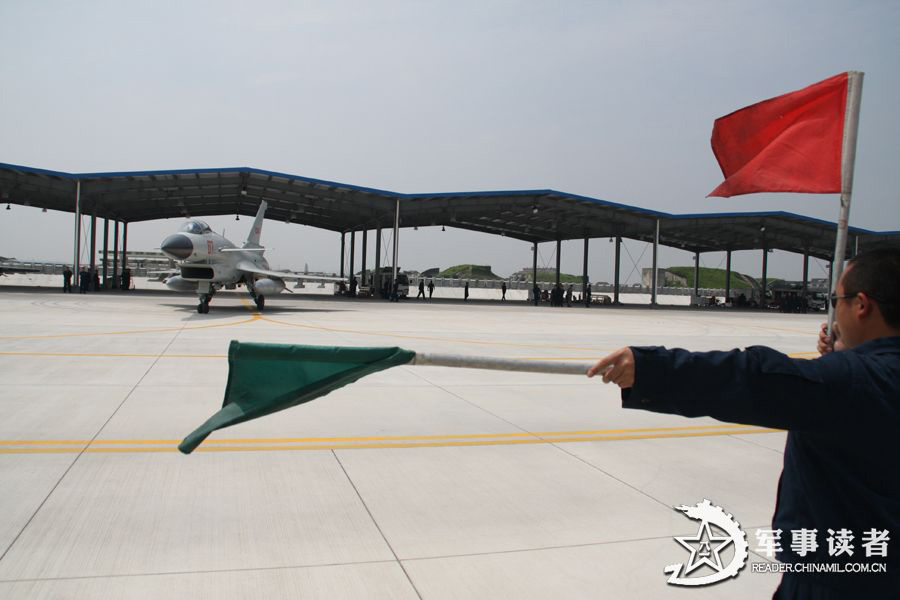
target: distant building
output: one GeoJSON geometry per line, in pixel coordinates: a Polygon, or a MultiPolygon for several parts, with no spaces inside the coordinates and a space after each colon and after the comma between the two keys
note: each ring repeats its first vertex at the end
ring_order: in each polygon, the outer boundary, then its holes
{"type": "MultiPolygon", "coordinates": [[[[518,271],[512,274],[509,279],[512,281],[532,281],[533,270],[532,267],[525,267],[518,271]]],[[[537,270],[537,274],[538,280],[545,280],[555,278],[556,268],[543,268],[539,267],[537,270]]]]}
{"type": "MultiPolygon", "coordinates": [[[[686,277],[679,275],[664,268],[657,268],[657,285],[660,287],[693,287],[693,281],[689,282],[686,277]]],[[[642,285],[649,288],[652,284],[653,268],[642,268],[642,285]]]]}

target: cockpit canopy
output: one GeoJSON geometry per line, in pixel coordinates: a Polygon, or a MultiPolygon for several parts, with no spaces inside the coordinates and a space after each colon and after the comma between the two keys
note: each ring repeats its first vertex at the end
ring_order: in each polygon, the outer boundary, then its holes
{"type": "Polygon", "coordinates": [[[202,234],[211,233],[212,231],[208,224],[199,220],[192,220],[187,222],[181,227],[179,231],[194,234],[202,234]]]}

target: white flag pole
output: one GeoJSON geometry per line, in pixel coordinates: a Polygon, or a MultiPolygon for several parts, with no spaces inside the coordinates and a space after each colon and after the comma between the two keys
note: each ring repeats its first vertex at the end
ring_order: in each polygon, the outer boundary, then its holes
{"type": "MultiPolygon", "coordinates": [[[[860,107],[861,95],[864,73],[851,70],[848,74],[848,86],[842,147],[842,161],[841,166],[842,180],[841,205],[835,247],[832,279],[830,283],[830,290],[832,294],[836,293],[837,284],[843,271],[848,231],[848,225],[851,201],[860,107]]],[[[829,301],[828,306],[828,335],[832,331],[834,320],[834,311],[829,301]]]]}
{"type": "Polygon", "coordinates": [[[512,371],[553,374],[586,375],[587,371],[597,362],[535,360],[519,359],[512,359],[478,356],[469,356],[453,354],[429,353],[421,353],[417,352],[414,359],[408,364],[416,365],[512,371]]]}

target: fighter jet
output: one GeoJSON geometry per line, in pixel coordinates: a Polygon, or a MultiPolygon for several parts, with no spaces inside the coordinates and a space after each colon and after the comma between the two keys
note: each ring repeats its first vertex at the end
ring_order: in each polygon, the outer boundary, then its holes
{"type": "Polygon", "coordinates": [[[265,248],[259,244],[262,224],[267,204],[262,201],[247,239],[241,248],[237,248],[231,241],[216,233],[204,222],[196,219],[186,222],[177,233],[167,237],[161,244],[161,251],[177,262],[181,274],[168,277],[165,282],[168,288],[178,291],[195,291],[199,297],[197,312],[203,314],[209,312],[209,303],[216,291],[222,288],[231,289],[241,285],[245,286],[261,312],[265,305],[265,296],[279,293],[285,289],[285,280],[341,281],[341,279],[299,274],[287,271],[272,271],[263,255],[265,248]]]}

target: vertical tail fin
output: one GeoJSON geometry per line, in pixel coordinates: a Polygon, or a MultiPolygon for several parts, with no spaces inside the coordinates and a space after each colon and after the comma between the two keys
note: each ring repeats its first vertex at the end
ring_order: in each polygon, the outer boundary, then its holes
{"type": "Polygon", "coordinates": [[[263,200],[260,205],[247,239],[244,245],[245,248],[256,247],[260,247],[259,243],[261,234],[261,229],[265,212],[268,204],[263,200]]]}

